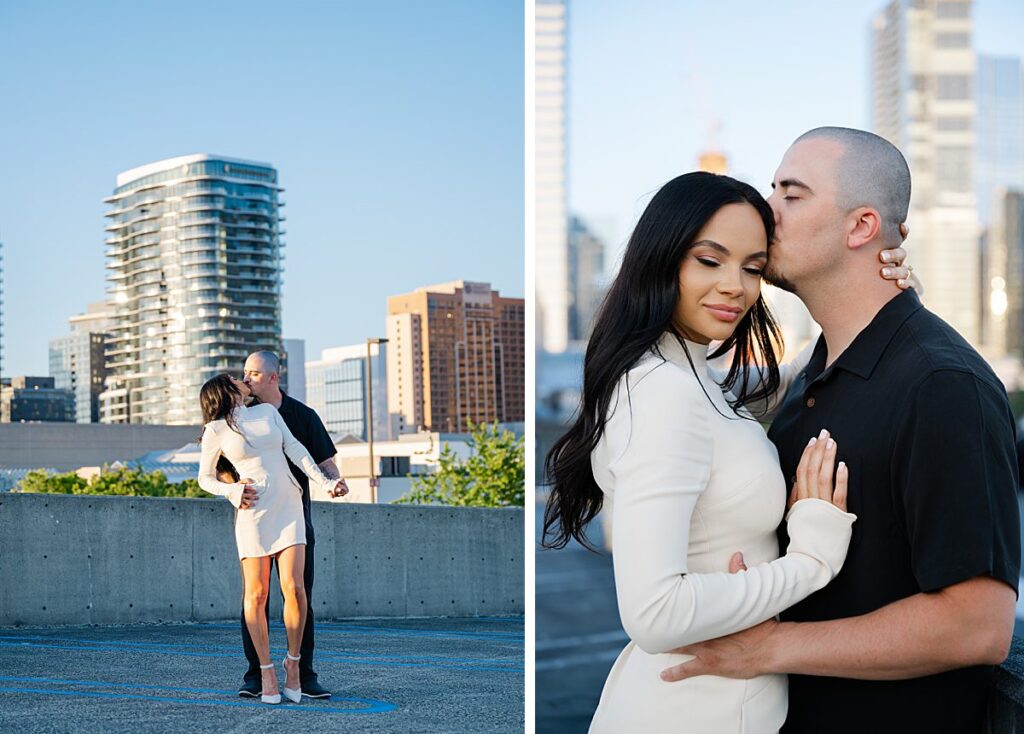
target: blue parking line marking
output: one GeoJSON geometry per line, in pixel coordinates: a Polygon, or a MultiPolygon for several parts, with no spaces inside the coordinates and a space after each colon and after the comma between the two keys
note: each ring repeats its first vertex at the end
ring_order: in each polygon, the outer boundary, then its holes
{"type": "MultiPolygon", "coordinates": [[[[354,625],[350,626],[325,623],[315,623],[317,631],[333,632],[349,634],[379,635],[383,633],[395,636],[428,637],[474,640],[496,642],[524,642],[524,632],[475,632],[454,630],[448,631],[421,630],[417,629],[377,627],[354,625]]],[[[225,629],[232,628],[238,629],[238,624],[209,623],[202,626],[225,629]]],[[[283,624],[277,622],[270,624],[270,629],[283,629],[283,624]]]]}
{"type": "Polygon", "coordinates": [[[31,693],[36,694],[128,700],[141,700],[204,706],[224,706],[248,708],[265,712],[269,709],[299,711],[320,714],[357,714],[382,713],[396,710],[397,706],[388,702],[357,699],[338,699],[340,700],[364,702],[370,704],[368,708],[354,709],[343,709],[320,705],[308,706],[289,704],[280,704],[271,706],[256,702],[224,701],[209,701],[158,696],[82,691],[69,691],[57,689],[0,687],[0,692],[9,693],[31,693]]]}
{"type": "MultiPolygon", "coordinates": [[[[239,653],[214,653],[192,652],[181,650],[154,648],[156,649],[132,648],[115,644],[95,644],[90,646],[45,644],[29,642],[4,642],[0,637],[0,647],[27,647],[60,650],[107,652],[121,652],[127,649],[137,652],[144,652],[191,657],[209,657],[232,658],[237,657],[239,653]]],[[[341,657],[328,653],[322,653],[317,656],[322,659],[329,659],[361,665],[371,665],[389,667],[443,668],[460,670],[516,673],[524,671],[522,667],[493,667],[495,661],[489,661],[493,666],[436,663],[411,663],[341,657]]]]}
{"type": "MultiPolygon", "coordinates": [[[[0,635],[0,641],[9,640],[54,643],[73,643],[85,645],[126,648],[138,648],[140,652],[153,652],[155,648],[163,648],[185,652],[193,649],[225,651],[233,656],[237,651],[237,647],[221,645],[192,645],[152,642],[137,642],[125,640],[110,641],[75,638],[68,638],[34,635],[0,635]]],[[[329,651],[318,652],[318,657],[340,660],[391,660],[448,663],[514,665],[519,660],[492,658],[464,658],[434,655],[415,655],[364,653],[329,651]]],[[[277,649],[271,648],[271,656],[284,655],[285,648],[277,649]]],[[[204,653],[200,656],[216,656],[212,653],[204,653]]]]}

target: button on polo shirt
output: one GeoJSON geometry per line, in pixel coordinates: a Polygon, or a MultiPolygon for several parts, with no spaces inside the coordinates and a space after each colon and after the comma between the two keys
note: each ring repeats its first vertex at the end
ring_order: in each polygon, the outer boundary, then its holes
{"type": "MultiPolygon", "coordinates": [[[[841,573],[827,586],[781,615],[783,620],[800,622],[837,619],[865,614],[920,592],[931,592],[979,576],[992,576],[1016,588],[1021,564],[1013,419],[1003,386],[982,358],[948,325],[922,307],[914,291],[905,291],[887,303],[832,365],[825,368],[827,345],[820,339],[808,366],[791,387],[768,435],[778,448],[783,476],[793,476],[808,440],[825,427],[838,442],[838,458],[849,466],[849,510],[858,515],[847,559],[841,573]]],[[[993,668],[984,665],[906,681],[866,681],[796,675],[790,676],[790,704],[785,733],[904,732],[956,733],[980,730],[993,668]]],[[[782,549],[789,545],[784,526],[779,530],[782,549]]]]}

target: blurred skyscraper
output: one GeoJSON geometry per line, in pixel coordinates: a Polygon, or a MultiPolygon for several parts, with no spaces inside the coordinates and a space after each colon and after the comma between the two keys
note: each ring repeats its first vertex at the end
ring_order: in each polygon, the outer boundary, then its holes
{"type": "Polygon", "coordinates": [[[3,375],[3,293],[3,244],[0,240],[0,376],[3,375]]]}
{"type": "Polygon", "coordinates": [[[911,206],[908,221],[912,231],[908,247],[911,259],[925,286],[925,303],[977,347],[979,340],[980,266],[974,170],[976,140],[975,55],[972,45],[971,0],[894,0],[873,17],[871,92],[872,130],[898,146],[908,160],[913,178],[911,206]]]}
{"type": "Polygon", "coordinates": [[[977,72],[977,127],[976,182],[979,220],[984,227],[990,222],[993,198],[999,188],[1024,190],[1024,80],[1020,57],[995,57],[979,54],[977,72]]]}
{"type": "Polygon", "coordinates": [[[535,0],[535,264],[537,345],[550,352],[559,352],[567,347],[570,336],[570,312],[572,295],[569,274],[567,196],[567,34],[568,9],[566,0],[535,0]]]}
{"type": "Polygon", "coordinates": [[[977,79],[977,133],[976,184],[979,218],[983,230],[981,238],[980,309],[983,346],[991,357],[1011,356],[1019,361],[1022,357],[1021,289],[1023,284],[1020,219],[1021,194],[1024,190],[1024,78],[1019,58],[979,55],[977,79]]]}
{"type": "Polygon", "coordinates": [[[49,369],[55,387],[70,391],[74,397],[74,410],[71,420],[78,423],[99,423],[99,396],[102,392],[105,373],[104,354],[106,335],[100,333],[77,332],[51,340],[49,346],[49,369]]]}
{"type": "Polygon", "coordinates": [[[116,312],[107,351],[107,388],[101,396],[101,420],[106,423],[195,424],[202,422],[198,397],[201,384],[219,372],[238,371],[249,353],[263,349],[281,352],[281,237],[277,170],[267,164],[199,153],[156,162],[118,174],[116,190],[105,201],[111,204],[108,246],[108,294],[116,312]]]}
{"type": "Polygon", "coordinates": [[[98,423],[100,419],[100,408],[99,397],[103,390],[106,374],[105,349],[111,326],[113,311],[106,301],[89,304],[85,313],[69,317],[70,334],[51,340],[49,347],[49,369],[56,388],[69,390],[74,396],[74,413],[71,419],[78,423],[98,423]]]}
{"type": "Polygon", "coordinates": [[[604,259],[605,245],[596,235],[591,232],[580,218],[573,216],[570,221],[568,235],[569,280],[571,287],[572,299],[569,318],[569,338],[574,341],[585,341],[589,336],[596,312],[604,295],[604,259]]]}
{"type": "Polygon", "coordinates": [[[525,299],[503,297],[487,283],[463,281],[419,288],[412,293],[390,297],[388,301],[387,332],[388,343],[387,358],[388,412],[392,417],[392,435],[419,431],[466,432],[470,423],[499,422],[521,422],[525,420],[525,299]]]}
{"type": "Polygon", "coordinates": [[[987,298],[983,306],[985,339],[988,350],[995,357],[1010,356],[1019,362],[1024,359],[1024,191],[998,187],[991,195],[989,226],[984,234],[987,298]]]}
{"type": "Polygon", "coordinates": [[[283,389],[292,397],[302,402],[306,402],[306,375],[305,340],[299,339],[283,339],[283,346],[284,350],[283,361],[285,370],[281,377],[283,389]]]}
{"type": "MultiPolygon", "coordinates": [[[[305,363],[307,404],[317,412],[330,432],[337,434],[351,434],[368,441],[366,428],[367,352],[366,343],[322,350],[321,359],[305,363]]],[[[374,438],[381,441],[390,439],[387,394],[387,344],[370,344],[370,368],[372,377],[374,438]]]]}

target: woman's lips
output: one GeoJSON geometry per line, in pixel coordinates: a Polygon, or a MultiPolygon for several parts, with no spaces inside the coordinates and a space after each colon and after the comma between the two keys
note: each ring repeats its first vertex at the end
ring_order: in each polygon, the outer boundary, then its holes
{"type": "Polygon", "coordinates": [[[717,304],[713,305],[704,304],[704,307],[716,318],[724,322],[731,323],[735,322],[740,316],[742,312],[741,308],[717,304]]]}

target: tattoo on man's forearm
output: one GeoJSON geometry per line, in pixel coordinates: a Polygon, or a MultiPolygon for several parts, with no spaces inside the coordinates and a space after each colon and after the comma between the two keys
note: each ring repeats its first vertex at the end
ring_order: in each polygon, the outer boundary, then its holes
{"type": "Polygon", "coordinates": [[[332,457],[323,461],[318,465],[323,473],[330,479],[336,480],[341,478],[337,465],[332,457]]]}

